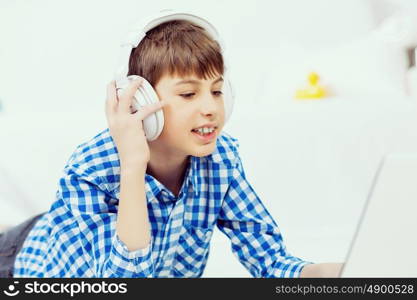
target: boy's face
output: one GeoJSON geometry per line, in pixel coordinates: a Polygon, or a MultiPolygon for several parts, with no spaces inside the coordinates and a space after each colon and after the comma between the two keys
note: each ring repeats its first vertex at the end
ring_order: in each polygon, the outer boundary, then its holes
{"type": "Polygon", "coordinates": [[[194,76],[189,76],[185,78],[176,76],[164,75],[155,86],[156,92],[161,100],[165,100],[167,104],[163,107],[164,121],[164,127],[162,132],[158,139],[150,143],[159,143],[158,148],[173,154],[198,156],[199,157],[211,154],[215,148],[217,138],[221,131],[224,125],[225,114],[222,90],[223,82],[222,76],[217,76],[206,79],[200,79],[194,76]]]}

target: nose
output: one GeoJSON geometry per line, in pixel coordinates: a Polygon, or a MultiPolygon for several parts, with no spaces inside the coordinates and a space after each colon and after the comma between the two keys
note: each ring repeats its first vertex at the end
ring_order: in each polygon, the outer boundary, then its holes
{"type": "Polygon", "coordinates": [[[202,97],[201,101],[200,110],[202,115],[205,116],[215,116],[217,112],[218,107],[218,103],[216,103],[220,100],[210,93],[209,94],[203,97],[202,97]]]}

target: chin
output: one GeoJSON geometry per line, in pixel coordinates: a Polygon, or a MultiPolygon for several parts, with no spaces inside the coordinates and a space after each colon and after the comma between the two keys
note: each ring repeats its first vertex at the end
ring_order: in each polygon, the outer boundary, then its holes
{"type": "Polygon", "coordinates": [[[189,152],[191,152],[190,155],[197,157],[202,157],[207,156],[213,153],[215,149],[216,143],[214,142],[212,143],[210,143],[210,144],[193,147],[192,151],[189,152]]]}

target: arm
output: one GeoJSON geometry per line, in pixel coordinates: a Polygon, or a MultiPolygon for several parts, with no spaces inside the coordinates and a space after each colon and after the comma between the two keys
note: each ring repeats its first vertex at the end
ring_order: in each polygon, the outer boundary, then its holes
{"type": "MultiPolygon", "coordinates": [[[[114,152],[114,145],[110,141],[112,150],[105,147],[102,140],[91,146],[82,149],[72,157],[72,163],[65,169],[66,175],[60,180],[60,188],[58,192],[58,200],[55,205],[55,222],[60,225],[66,220],[71,220],[73,224],[60,229],[61,234],[57,242],[61,245],[59,258],[66,264],[64,269],[75,275],[89,271],[96,277],[149,277],[153,275],[153,266],[150,248],[150,227],[148,217],[144,184],[145,167],[149,157],[145,136],[141,127],[141,120],[154,111],[160,108],[160,105],[146,106],[140,113],[130,114],[128,98],[132,96],[141,82],[137,81],[133,83],[123,97],[117,99],[114,81],[108,85],[108,97],[106,103],[106,111],[110,132],[117,147],[118,156],[114,157],[115,161],[101,160],[102,156],[108,158],[110,152],[114,152]],[[119,165],[120,160],[120,199],[114,199],[112,194],[106,187],[106,170],[119,165]]],[[[116,181],[115,173],[109,180],[116,181]]],[[[54,263],[60,268],[60,262],[54,263]]]]}
{"type": "Polygon", "coordinates": [[[120,238],[126,245],[129,250],[133,250],[142,249],[148,246],[151,240],[150,229],[145,191],[145,175],[147,164],[150,158],[150,152],[144,131],[142,127],[142,121],[157,110],[161,109],[164,103],[160,101],[158,103],[146,106],[140,110],[132,114],[130,109],[133,97],[144,80],[140,79],[132,82],[121,95],[117,95],[115,81],[111,82],[108,86],[106,105],[106,116],[109,126],[109,130],[118,150],[120,161],[121,176],[120,181],[120,197],[116,229],[117,233],[120,238]]]}
{"type": "Polygon", "coordinates": [[[239,158],[237,164],[233,170],[233,178],[224,199],[217,223],[218,228],[230,238],[232,245],[232,250],[239,260],[248,270],[255,277],[299,277],[300,273],[304,266],[310,263],[291,255],[287,250],[284,244],[282,236],[277,225],[264,206],[246,179],[240,159],[239,158]]]}
{"type": "Polygon", "coordinates": [[[54,223],[59,227],[59,234],[57,243],[61,246],[57,255],[67,269],[75,269],[68,273],[74,276],[88,265],[95,277],[150,277],[153,273],[153,266],[150,247],[133,251],[129,250],[127,246],[116,233],[117,209],[117,199],[112,198],[112,194],[105,190],[101,177],[97,176],[97,170],[93,167],[84,169],[76,162],[65,169],[66,175],[61,179],[57,196],[59,197],[53,208],[54,223]],[[71,219],[72,223],[65,224],[71,219]],[[71,226],[74,221],[76,226],[71,226]]]}
{"type": "Polygon", "coordinates": [[[117,220],[116,231],[121,240],[125,243],[128,249],[132,251],[145,248],[149,245],[151,240],[150,233],[150,228],[145,191],[145,176],[146,166],[140,168],[130,167],[127,165],[121,166],[120,187],[120,197],[117,220]],[[135,228],[138,230],[131,230],[135,228]]]}

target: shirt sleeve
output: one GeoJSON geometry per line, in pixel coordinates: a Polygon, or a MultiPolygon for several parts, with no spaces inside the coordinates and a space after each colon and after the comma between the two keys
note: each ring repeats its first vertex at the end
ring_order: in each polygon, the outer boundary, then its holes
{"type": "Polygon", "coordinates": [[[217,222],[217,227],[230,239],[233,252],[245,268],[250,272],[253,277],[299,277],[302,269],[305,265],[311,263],[295,257],[288,253],[284,244],[282,236],[277,225],[249,183],[246,179],[240,158],[238,158],[238,162],[233,171],[233,177],[225,196],[222,205],[217,222]]]}
{"type": "Polygon", "coordinates": [[[55,211],[60,211],[63,219],[65,213],[70,214],[78,224],[78,236],[74,236],[69,240],[78,240],[82,246],[82,249],[74,249],[70,256],[72,261],[79,261],[81,255],[86,255],[91,268],[93,268],[96,276],[104,278],[113,277],[153,277],[153,266],[151,254],[151,244],[145,248],[133,251],[129,251],[125,244],[120,240],[116,233],[115,227],[117,219],[117,208],[115,199],[106,191],[100,188],[100,178],[93,176],[92,171],[86,170],[82,173],[78,170],[68,170],[65,175],[60,181],[58,195],[64,206],[55,211]]]}

